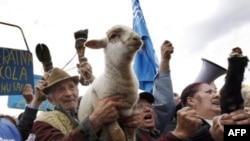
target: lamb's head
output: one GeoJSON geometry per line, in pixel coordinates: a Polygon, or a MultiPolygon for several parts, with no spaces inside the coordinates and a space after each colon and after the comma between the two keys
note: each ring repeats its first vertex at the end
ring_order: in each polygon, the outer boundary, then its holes
{"type": "Polygon", "coordinates": [[[129,61],[128,59],[132,60],[136,51],[140,49],[143,43],[143,42],[140,37],[140,36],[135,33],[132,28],[129,27],[124,25],[116,25],[112,27],[106,32],[106,37],[102,39],[96,40],[89,40],[85,42],[85,46],[90,48],[95,49],[104,48],[106,58],[108,54],[108,56],[113,58],[113,60],[121,60],[121,58],[126,58],[127,61],[129,61]]]}
{"type": "Polygon", "coordinates": [[[107,40],[109,43],[107,44],[115,48],[121,47],[120,49],[124,50],[125,51],[134,52],[138,50],[142,45],[143,43],[140,37],[129,27],[122,25],[118,25],[114,26],[106,32],[107,35],[107,40]]]}

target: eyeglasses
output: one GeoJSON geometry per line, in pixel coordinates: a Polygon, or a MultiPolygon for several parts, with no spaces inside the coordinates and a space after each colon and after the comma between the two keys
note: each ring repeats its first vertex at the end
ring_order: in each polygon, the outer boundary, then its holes
{"type": "Polygon", "coordinates": [[[136,107],[137,110],[140,110],[146,107],[151,108],[153,108],[152,104],[137,104],[136,107]]]}

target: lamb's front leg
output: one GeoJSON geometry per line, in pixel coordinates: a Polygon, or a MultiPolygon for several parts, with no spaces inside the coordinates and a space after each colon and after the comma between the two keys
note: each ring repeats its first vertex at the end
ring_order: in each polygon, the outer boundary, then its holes
{"type": "Polygon", "coordinates": [[[125,118],[121,119],[123,118],[121,118],[119,123],[121,123],[123,128],[124,133],[126,137],[126,141],[135,141],[136,139],[136,128],[138,127],[139,121],[138,122],[139,117],[139,113],[134,111],[134,110],[131,109],[133,108],[126,110],[125,113],[129,113],[131,115],[129,116],[126,115],[125,118]]]}
{"type": "Polygon", "coordinates": [[[106,128],[107,130],[108,136],[110,139],[105,140],[107,141],[126,141],[126,138],[124,132],[116,120],[115,122],[108,124],[106,128]]]}

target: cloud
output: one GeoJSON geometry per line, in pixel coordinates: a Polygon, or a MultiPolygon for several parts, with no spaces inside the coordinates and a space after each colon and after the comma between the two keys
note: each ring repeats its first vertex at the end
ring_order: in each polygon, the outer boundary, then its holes
{"type": "Polygon", "coordinates": [[[198,52],[205,49],[204,48],[210,43],[231,32],[235,32],[236,31],[241,27],[250,22],[250,17],[249,15],[250,11],[249,4],[250,6],[250,1],[246,0],[223,0],[219,5],[217,8],[217,12],[209,18],[208,19],[197,24],[188,29],[188,31],[183,35],[184,41],[183,40],[183,45],[188,46],[189,51],[196,51],[198,52]]]}

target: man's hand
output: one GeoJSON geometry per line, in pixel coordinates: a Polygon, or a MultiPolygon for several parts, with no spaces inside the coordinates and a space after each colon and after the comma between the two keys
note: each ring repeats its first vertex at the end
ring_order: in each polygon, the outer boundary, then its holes
{"type": "Polygon", "coordinates": [[[31,104],[33,107],[34,108],[38,109],[41,103],[45,100],[46,100],[46,96],[42,91],[43,87],[44,89],[44,83],[46,83],[42,80],[39,80],[35,87],[35,94],[33,94],[33,90],[31,84],[25,84],[24,89],[23,87],[23,91],[22,93],[25,100],[27,104],[31,104]]]}
{"type": "Polygon", "coordinates": [[[136,111],[138,110],[134,110],[131,116],[125,119],[122,119],[119,121],[121,125],[122,123],[123,127],[132,128],[137,128],[139,126],[139,122],[140,116],[138,112],[136,111]]]}
{"type": "Polygon", "coordinates": [[[126,102],[121,102],[121,98],[122,100],[124,97],[124,95],[115,95],[107,98],[102,99],[97,101],[95,105],[93,113],[89,116],[89,121],[90,121],[95,132],[98,132],[100,128],[101,129],[103,125],[114,122],[115,121],[119,118],[119,113],[117,109],[121,109],[128,108],[132,105],[126,102]]]}
{"type": "Polygon", "coordinates": [[[173,134],[177,137],[181,139],[185,139],[189,137],[191,134],[195,132],[202,123],[202,121],[200,117],[194,109],[190,107],[185,107],[181,109],[177,112],[177,125],[175,129],[172,133],[173,134]]]}
{"type": "Polygon", "coordinates": [[[224,114],[219,116],[214,117],[213,120],[213,125],[210,129],[210,132],[214,139],[216,139],[216,141],[223,141],[224,139],[224,131],[223,126],[226,125],[250,125],[250,114],[242,109],[240,109],[235,111],[234,111],[228,114],[224,114]]]}
{"type": "Polygon", "coordinates": [[[246,111],[242,109],[237,109],[239,110],[234,111],[229,114],[224,114],[224,116],[222,117],[226,117],[228,118],[221,118],[220,121],[221,125],[250,125],[250,114],[246,111]]]}
{"type": "Polygon", "coordinates": [[[161,46],[161,60],[160,64],[159,71],[164,71],[169,70],[170,66],[169,67],[169,62],[171,58],[171,55],[174,51],[174,47],[173,49],[172,43],[167,40],[165,40],[161,46]]]}
{"type": "Polygon", "coordinates": [[[78,70],[79,75],[80,73],[80,83],[83,85],[89,85],[93,81],[95,77],[93,75],[92,71],[92,67],[88,62],[87,58],[86,57],[82,57],[80,61],[80,64],[77,64],[78,70]]]}
{"type": "Polygon", "coordinates": [[[27,104],[30,104],[33,99],[34,95],[33,94],[33,90],[31,84],[25,84],[25,86],[23,88],[22,94],[27,104]]]}
{"type": "Polygon", "coordinates": [[[224,131],[222,123],[233,123],[233,120],[232,120],[230,115],[228,114],[222,114],[224,115],[217,116],[213,118],[213,124],[210,128],[209,130],[213,138],[217,141],[223,141],[224,139],[224,131]]]}
{"type": "Polygon", "coordinates": [[[174,51],[174,49],[171,42],[167,40],[165,40],[161,46],[161,58],[163,59],[170,60],[171,59],[171,55],[174,51]]]}
{"type": "Polygon", "coordinates": [[[43,101],[45,101],[47,97],[46,94],[45,95],[42,91],[47,84],[45,80],[42,78],[43,79],[39,80],[35,87],[35,94],[33,99],[31,103],[32,104],[37,108],[39,108],[39,107],[43,101]]]}

